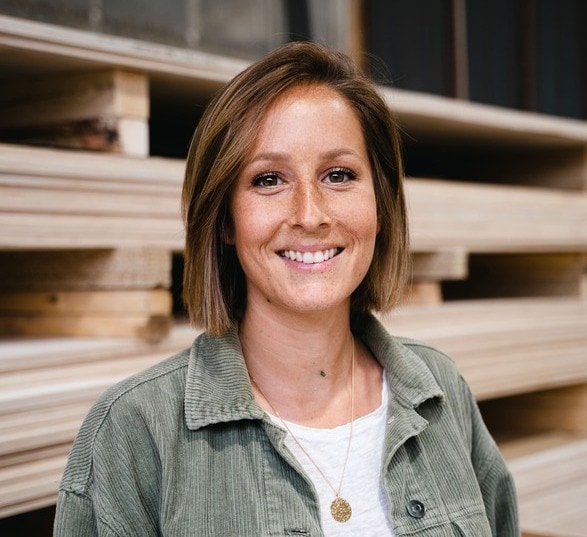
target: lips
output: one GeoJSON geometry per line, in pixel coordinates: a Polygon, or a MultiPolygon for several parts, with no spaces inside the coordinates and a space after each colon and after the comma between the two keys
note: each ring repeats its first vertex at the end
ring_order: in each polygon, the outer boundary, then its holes
{"type": "Polygon", "coordinates": [[[306,264],[311,264],[320,263],[332,258],[339,254],[342,250],[342,248],[330,248],[328,249],[312,252],[305,251],[285,250],[279,252],[279,255],[285,258],[306,264]]]}

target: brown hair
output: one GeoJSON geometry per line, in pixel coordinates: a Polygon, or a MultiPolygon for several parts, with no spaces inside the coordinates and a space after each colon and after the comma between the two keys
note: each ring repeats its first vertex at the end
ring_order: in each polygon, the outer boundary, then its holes
{"type": "Polygon", "coordinates": [[[349,57],[317,43],[296,42],[284,45],[252,65],[238,75],[210,102],[195,132],[190,145],[182,197],[182,214],[186,231],[184,258],[183,298],[192,324],[205,327],[211,334],[222,334],[240,317],[246,305],[246,282],[233,245],[226,244],[225,237],[230,223],[229,202],[233,186],[240,175],[256,140],[256,127],[271,104],[291,88],[301,85],[323,85],[339,93],[354,109],[361,124],[372,169],[380,229],[376,240],[374,256],[367,274],[351,298],[351,313],[361,315],[371,310],[386,311],[392,308],[401,296],[409,269],[408,225],[403,190],[403,166],[398,132],[388,108],[371,81],[357,69],[349,57]]]}

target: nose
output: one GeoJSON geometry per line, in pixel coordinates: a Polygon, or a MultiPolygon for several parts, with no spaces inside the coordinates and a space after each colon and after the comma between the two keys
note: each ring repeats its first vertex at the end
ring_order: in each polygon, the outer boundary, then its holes
{"type": "Polygon", "coordinates": [[[293,191],[291,206],[291,220],[293,226],[300,227],[309,230],[316,229],[330,225],[331,219],[329,215],[327,195],[321,188],[317,181],[314,180],[310,181],[302,181],[298,183],[293,191]]]}

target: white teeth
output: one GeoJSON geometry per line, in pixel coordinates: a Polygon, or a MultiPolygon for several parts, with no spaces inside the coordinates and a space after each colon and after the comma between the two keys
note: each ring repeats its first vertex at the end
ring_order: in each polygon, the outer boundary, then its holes
{"type": "Polygon", "coordinates": [[[323,251],[311,252],[304,252],[289,250],[285,250],[281,252],[281,255],[286,258],[306,264],[320,263],[332,258],[340,251],[336,248],[331,248],[323,251]]]}

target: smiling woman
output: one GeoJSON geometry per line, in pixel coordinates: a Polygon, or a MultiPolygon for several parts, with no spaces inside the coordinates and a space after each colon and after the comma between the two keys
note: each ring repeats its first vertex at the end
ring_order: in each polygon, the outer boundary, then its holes
{"type": "Polygon", "coordinates": [[[262,120],[253,150],[231,193],[229,242],[235,246],[237,257],[245,275],[247,303],[241,329],[247,326],[247,314],[251,312],[274,319],[279,315],[289,316],[294,311],[306,314],[335,315],[338,308],[342,319],[349,316],[349,298],[367,274],[373,255],[378,224],[376,200],[369,159],[360,124],[353,110],[337,92],[320,85],[304,85],[290,90],[272,104],[262,120]]]}
{"type": "MultiPolygon", "coordinates": [[[[194,135],[189,155],[183,193],[183,207],[186,231],[184,298],[193,323],[213,333],[221,334],[239,320],[247,301],[244,275],[234,249],[225,240],[231,225],[229,201],[237,179],[252,171],[251,181],[263,186],[279,185],[286,180],[271,164],[282,164],[288,156],[281,147],[256,148],[261,141],[260,129],[264,129],[266,140],[282,130],[287,119],[280,114],[287,111],[294,120],[300,111],[306,115],[288,123],[287,128],[292,130],[290,143],[308,138],[307,147],[318,144],[324,160],[330,159],[331,167],[320,170],[324,184],[339,182],[346,167],[351,173],[343,175],[348,179],[353,177],[353,167],[339,165],[354,156],[354,162],[366,156],[375,194],[379,231],[368,273],[351,297],[353,312],[365,313],[373,309],[384,311],[395,305],[401,296],[409,269],[407,221],[402,182],[402,160],[398,133],[387,107],[368,79],[359,72],[348,57],[319,46],[298,43],[284,46],[239,75],[211,103],[194,135]],[[341,137],[350,125],[361,136],[362,156],[355,149],[323,144],[335,136],[341,137]],[[322,104],[330,106],[321,115],[321,120],[332,115],[317,133],[317,121],[307,122],[322,104]],[[321,94],[310,111],[308,99],[299,103],[294,94],[321,94]]],[[[304,160],[300,155],[298,165],[304,160]]]]}
{"type": "Polygon", "coordinates": [[[391,309],[402,292],[409,266],[408,234],[398,134],[383,99],[346,56],[314,43],[292,43],[277,50],[238,75],[211,103],[194,134],[188,158],[182,201],[186,231],[184,297],[192,322],[206,330],[187,350],[110,389],[92,409],[76,440],[60,490],[55,536],[203,536],[312,535],[513,537],[518,535],[516,501],[511,476],[485,427],[469,389],[448,357],[427,345],[389,335],[372,313],[391,309]]]}

